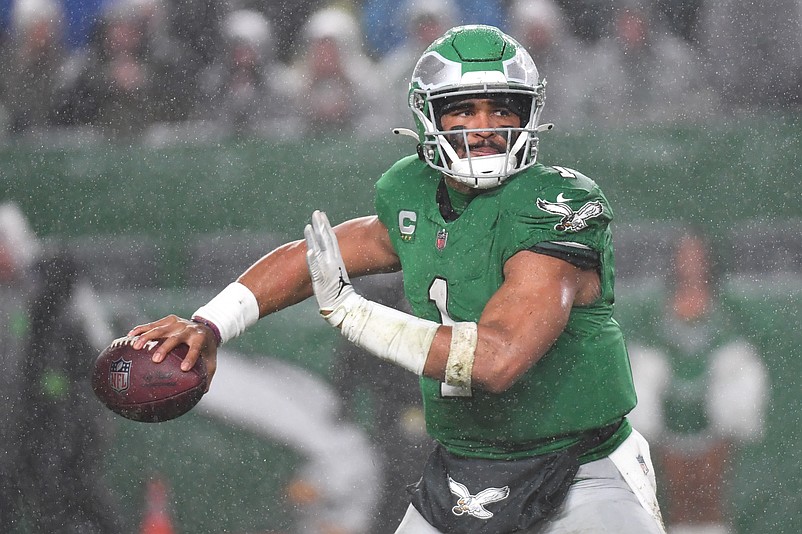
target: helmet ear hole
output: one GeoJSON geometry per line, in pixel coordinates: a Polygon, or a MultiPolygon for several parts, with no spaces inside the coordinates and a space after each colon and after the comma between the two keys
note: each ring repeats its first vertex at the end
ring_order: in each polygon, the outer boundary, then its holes
{"type": "Polygon", "coordinates": [[[422,144],[418,143],[416,147],[416,151],[419,159],[424,162],[426,161],[426,157],[424,155],[424,149],[422,144]]]}

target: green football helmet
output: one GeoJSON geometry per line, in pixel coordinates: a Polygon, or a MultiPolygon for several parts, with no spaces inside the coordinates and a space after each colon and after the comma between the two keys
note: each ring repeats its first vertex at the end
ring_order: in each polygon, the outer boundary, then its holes
{"type": "Polygon", "coordinates": [[[538,122],[545,98],[545,81],[540,81],[537,69],[529,53],[515,40],[494,27],[483,25],[467,25],[453,28],[429,46],[417,63],[411,79],[408,102],[413,114],[420,144],[419,153],[428,165],[473,188],[485,189],[497,186],[510,176],[535,164],[538,147],[538,131],[552,127],[548,125],[539,127],[538,122]],[[472,156],[469,148],[464,158],[459,158],[453,144],[456,139],[467,148],[467,134],[481,130],[462,129],[449,131],[442,131],[439,114],[445,104],[468,98],[483,98],[504,99],[520,118],[521,128],[495,128],[495,132],[507,139],[507,151],[503,154],[472,156]]]}

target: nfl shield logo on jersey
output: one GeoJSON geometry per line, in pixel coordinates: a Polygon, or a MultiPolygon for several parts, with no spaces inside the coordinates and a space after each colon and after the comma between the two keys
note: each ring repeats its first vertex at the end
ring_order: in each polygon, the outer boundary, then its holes
{"type": "Polygon", "coordinates": [[[436,248],[441,252],[445,247],[447,242],[448,234],[445,229],[442,229],[437,232],[436,237],[436,248]]]}
{"type": "Polygon", "coordinates": [[[132,362],[121,358],[114,361],[110,366],[109,381],[111,386],[116,392],[120,393],[128,389],[130,384],[130,370],[132,362]]]}

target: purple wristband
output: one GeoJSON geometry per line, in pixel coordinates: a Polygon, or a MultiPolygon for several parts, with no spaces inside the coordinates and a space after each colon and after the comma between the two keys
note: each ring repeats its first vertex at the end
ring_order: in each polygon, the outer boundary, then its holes
{"type": "Polygon", "coordinates": [[[219,347],[222,342],[222,338],[218,327],[212,322],[202,317],[198,316],[193,316],[191,319],[193,322],[207,326],[213,333],[216,340],[219,347]]]}

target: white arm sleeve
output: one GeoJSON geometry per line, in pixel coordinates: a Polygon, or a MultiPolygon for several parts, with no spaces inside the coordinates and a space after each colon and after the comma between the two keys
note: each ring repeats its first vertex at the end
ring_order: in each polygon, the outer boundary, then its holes
{"type": "Polygon", "coordinates": [[[351,342],[380,358],[394,363],[419,375],[422,374],[429,350],[440,324],[419,318],[358,296],[358,300],[349,306],[341,325],[341,332],[351,342]]]}

